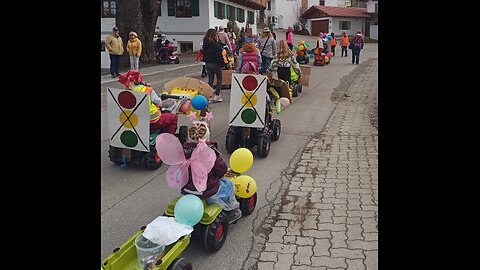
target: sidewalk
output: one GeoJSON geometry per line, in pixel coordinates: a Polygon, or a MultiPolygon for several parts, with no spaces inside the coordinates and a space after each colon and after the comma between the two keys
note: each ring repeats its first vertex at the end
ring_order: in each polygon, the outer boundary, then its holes
{"type": "Polygon", "coordinates": [[[337,105],[323,130],[314,136],[296,156],[283,174],[281,190],[273,202],[269,215],[263,224],[263,228],[255,233],[254,246],[264,246],[261,250],[253,250],[245,263],[245,269],[272,270],[291,269],[295,270],[359,269],[378,270],[378,158],[377,154],[378,146],[377,124],[378,58],[362,62],[344,81],[352,82],[338,88],[332,97],[337,105]]]}

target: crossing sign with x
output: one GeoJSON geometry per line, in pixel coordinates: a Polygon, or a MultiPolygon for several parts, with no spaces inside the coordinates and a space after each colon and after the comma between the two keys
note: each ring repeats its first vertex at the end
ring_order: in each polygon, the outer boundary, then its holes
{"type": "Polygon", "coordinates": [[[263,75],[245,74],[233,73],[232,76],[231,93],[229,117],[229,125],[234,126],[250,127],[263,128],[265,125],[266,103],[267,77],[263,75]]]}
{"type": "Polygon", "coordinates": [[[107,94],[108,118],[110,137],[110,145],[116,147],[148,152],[150,151],[149,146],[149,106],[148,97],[146,93],[122,89],[111,88],[107,88],[107,94]]]}

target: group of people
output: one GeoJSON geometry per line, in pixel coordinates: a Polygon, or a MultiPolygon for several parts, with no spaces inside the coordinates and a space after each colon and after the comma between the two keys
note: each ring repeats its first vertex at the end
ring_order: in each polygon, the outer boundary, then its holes
{"type": "MultiPolygon", "coordinates": [[[[265,28],[260,36],[249,35],[242,26],[240,33],[239,47],[237,51],[233,45],[226,43],[230,40],[222,27],[212,28],[207,31],[201,44],[202,48],[199,51],[195,60],[196,64],[200,60],[202,63],[202,77],[208,76],[208,84],[212,87],[216,75],[216,83],[214,96],[211,98],[211,102],[222,102],[220,95],[223,80],[222,71],[226,64],[224,60],[225,50],[229,50],[229,52],[238,56],[238,61],[236,69],[236,73],[254,73],[265,74],[274,71],[278,72],[280,78],[290,82],[290,66],[294,67],[294,69],[298,76],[302,75],[301,71],[288,42],[293,42],[292,36],[286,38],[279,41],[277,46],[274,33],[269,28],[265,28]]],[[[292,28],[288,31],[292,35],[292,28]]]]}
{"type": "MultiPolygon", "coordinates": [[[[112,30],[112,34],[108,36],[105,41],[105,45],[109,52],[110,60],[110,71],[112,78],[118,77],[119,75],[120,56],[124,54],[124,49],[123,40],[119,34],[119,30],[116,26],[112,30]]],[[[142,51],[142,44],[138,37],[137,33],[133,31],[129,33],[129,39],[126,47],[130,62],[130,70],[139,70],[139,59],[141,55],[142,51]]]]}

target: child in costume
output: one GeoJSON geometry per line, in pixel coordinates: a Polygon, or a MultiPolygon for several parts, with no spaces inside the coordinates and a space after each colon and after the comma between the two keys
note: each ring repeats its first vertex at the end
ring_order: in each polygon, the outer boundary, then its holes
{"type": "Polygon", "coordinates": [[[253,42],[245,42],[240,50],[239,49],[238,64],[236,69],[236,73],[258,73],[259,67],[261,66],[262,60],[261,56],[260,51],[253,42]]]}
{"type": "Polygon", "coordinates": [[[207,204],[217,204],[225,211],[229,219],[229,223],[236,221],[242,216],[239,203],[236,199],[233,182],[223,177],[227,171],[227,165],[218,152],[215,142],[210,142],[210,132],[208,126],[208,122],[203,120],[193,120],[188,135],[188,141],[181,146],[177,138],[168,134],[160,134],[157,138],[156,144],[157,152],[164,162],[170,166],[166,173],[168,185],[173,188],[180,189],[181,194],[192,194],[206,200],[207,204]]]}

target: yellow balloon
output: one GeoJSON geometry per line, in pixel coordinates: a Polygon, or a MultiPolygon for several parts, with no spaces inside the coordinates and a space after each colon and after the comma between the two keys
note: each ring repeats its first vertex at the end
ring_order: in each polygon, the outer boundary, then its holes
{"type": "Polygon", "coordinates": [[[302,45],[300,45],[299,48],[299,50],[304,50],[304,46],[302,45]]]}
{"type": "Polygon", "coordinates": [[[330,60],[326,55],[325,58],[325,62],[328,62],[330,60]]]}
{"type": "Polygon", "coordinates": [[[241,198],[248,198],[252,197],[255,193],[257,189],[257,186],[255,180],[251,177],[247,175],[241,175],[233,179],[233,181],[235,188],[235,195],[241,198]]]}
{"type": "Polygon", "coordinates": [[[242,173],[250,169],[253,163],[253,155],[251,151],[249,149],[245,148],[238,148],[238,149],[234,151],[230,157],[229,163],[232,170],[238,173],[242,173]]]}

